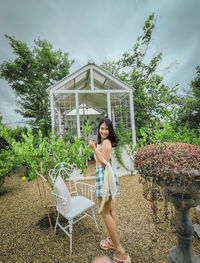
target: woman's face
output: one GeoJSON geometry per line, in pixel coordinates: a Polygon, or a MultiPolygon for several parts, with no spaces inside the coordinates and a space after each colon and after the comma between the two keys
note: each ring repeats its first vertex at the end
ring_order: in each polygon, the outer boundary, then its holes
{"type": "Polygon", "coordinates": [[[107,138],[109,134],[109,130],[105,122],[103,123],[102,123],[100,127],[99,132],[100,135],[102,140],[106,139],[107,138]]]}

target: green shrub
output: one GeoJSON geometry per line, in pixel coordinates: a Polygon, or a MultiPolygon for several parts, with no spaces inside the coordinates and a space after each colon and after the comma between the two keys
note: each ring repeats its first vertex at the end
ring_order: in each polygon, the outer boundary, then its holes
{"type": "MultiPolygon", "coordinates": [[[[0,187],[4,182],[5,176],[10,176],[11,172],[15,171],[21,164],[18,158],[13,150],[11,142],[11,130],[6,127],[5,125],[0,122],[0,187]]],[[[0,120],[1,122],[1,118],[0,120]]]]}
{"type": "Polygon", "coordinates": [[[137,148],[143,147],[146,145],[150,144],[154,144],[158,142],[179,142],[192,144],[200,146],[200,137],[193,128],[191,131],[186,123],[184,126],[176,126],[167,121],[165,121],[162,125],[160,124],[156,125],[155,127],[151,129],[146,127],[140,129],[140,136],[137,142],[137,148]]]}
{"type": "MultiPolygon", "coordinates": [[[[25,164],[28,170],[28,174],[27,177],[28,181],[32,180],[38,177],[38,174],[35,172],[41,172],[45,177],[50,169],[60,162],[67,162],[71,167],[71,165],[75,166],[83,172],[86,167],[86,163],[85,160],[90,158],[91,151],[86,142],[80,138],[75,137],[73,142],[69,141],[65,142],[65,139],[59,138],[55,135],[51,135],[50,138],[44,137],[43,138],[42,133],[39,129],[37,137],[34,137],[30,128],[26,134],[22,133],[23,140],[21,143],[20,141],[16,142],[13,138],[11,144],[16,155],[19,159],[21,163],[25,164]],[[41,163],[42,165],[42,171],[41,170],[41,163]]],[[[86,135],[90,131],[90,127],[86,124],[85,131],[86,135]]]]}

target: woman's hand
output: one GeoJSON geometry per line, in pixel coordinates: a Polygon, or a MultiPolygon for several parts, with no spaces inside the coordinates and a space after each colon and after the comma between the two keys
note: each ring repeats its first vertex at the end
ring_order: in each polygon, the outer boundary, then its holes
{"type": "Polygon", "coordinates": [[[93,150],[95,150],[95,143],[91,140],[89,140],[89,148],[93,150]]]}

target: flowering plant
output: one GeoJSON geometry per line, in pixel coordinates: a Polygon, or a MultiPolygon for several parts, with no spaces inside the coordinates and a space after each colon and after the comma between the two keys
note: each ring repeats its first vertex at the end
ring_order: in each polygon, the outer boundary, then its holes
{"type": "MultiPolygon", "coordinates": [[[[171,190],[173,186],[173,190],[183,194],[188,192],[185,191],[191,191],[191,186],[194,184],[198,184],[200,187],[200,147],[195,145],[184,143],[174,142],[176,143],[164,143],[160,143],[148,145],[138,150],[135,155],[134,160],[135,165],[141,177],[140,182],[144,183],[143,184],[143,194],[146,199],[152,202],[152,207],[154,214],[154,219],[157,219],[156,206],[155,201],[163,199],[167,202],[167,191],[165,191],[165,197],[162,196],[160,189],[160,185],[165,185],[166,189],[171,190]],[[181,183],[185,184],[183,188],[185,192],[181,192],[178,187],[181,183]],[[174,186],[174,182],[178,182],[178,184],[174,186]]],[[[167,217],[169,213],[165,203],[165,216],[167,217]]]]}
{"type": "Polygon", "coordinates": [[[189,180],[195,180],[195,170],[200,170],[200,147],[195,145],[184,143],[180,143],[160,143],[153,145],[148,145],[138,151],[135,156],[135,164],[139,172],[142,177],[148,179],[148,177],[159,177],[166,181],[170,180],[174,180],[176,176],[178,176],[181,174],[187,174],[189,180]]]}

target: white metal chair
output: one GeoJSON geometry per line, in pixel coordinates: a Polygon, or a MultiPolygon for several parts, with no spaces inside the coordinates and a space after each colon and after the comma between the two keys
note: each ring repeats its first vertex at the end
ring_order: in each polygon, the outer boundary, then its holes
{"type": "MultiPolygon", "coordinates": [[[[72,239],[73,225],[82,219],[86,216],[94,220],[98,233],[99,229],[96,220],[94,210],[95,203],[93,200],[93,194],[96,188],[92,185],[74,180],[69,178],[68,181],[70,197],[66,194],[59,194],[59,192],[56,188],[57,179],[55,177],[52,170],[49,175],[54,183],[55,187],[54,191],[51,192],[54,196],[57,213],[57,217],[55,226],[54,233],[56,233],[57,227],[60,227],[68,236],[70,240],[70,254],[72,254],[72,239]],[[59,220],[61,214],[68,221],[66,226],[63,226],[59,220]]],[[[60,177],[68,171],[64,168],[64,163],[60,164],[61,168],[57,170],[57,174],[58,174],[57,178],[61,181],[60,177]]],[[[67,187],[65,182],[62,178],[62,187],[67,187]]],[[[67,189],[65,192],[66,193],[67,189]]]]}
{"type": "Polygon", "coordinates": [[[60,162],[56,164],[54,168],[49,170],[49,176],[53,184],[55,184],[55,181],[57,177],[60,174],[64,179],[65,175],[70,175],[72,171],[74,171],[76,168],[77,167],[66,162],[60,162]]]}

